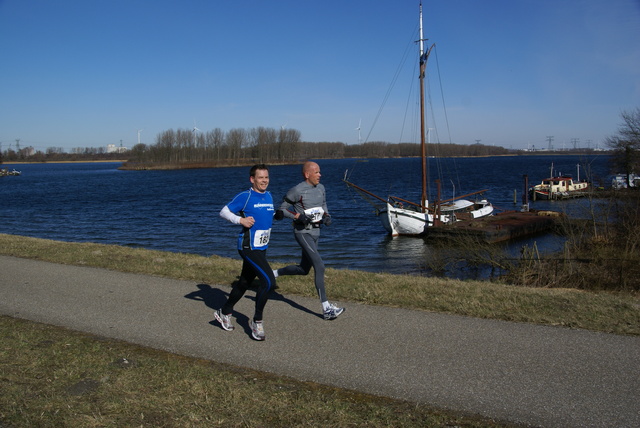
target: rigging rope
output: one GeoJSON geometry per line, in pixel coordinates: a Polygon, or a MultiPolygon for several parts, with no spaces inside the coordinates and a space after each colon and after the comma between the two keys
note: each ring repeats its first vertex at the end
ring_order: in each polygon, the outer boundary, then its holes
{"type": "Polygon", "coordinates": [[[383,99],[382,103],[377,112],[373,122],[366,137],[364,143],[368,142],[372,132],[385,106],[394,87],[397,82],[404,65],[406,63],[409,53],[409,47],[408,45],[404,52],[400,62],[397,67],[393,77],[390,85],[383,99]]]}

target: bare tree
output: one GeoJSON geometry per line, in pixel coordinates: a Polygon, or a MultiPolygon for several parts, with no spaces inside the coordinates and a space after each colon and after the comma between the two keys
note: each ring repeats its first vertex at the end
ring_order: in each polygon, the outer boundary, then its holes
{"type": "Polygon", "coordinates": [[[612,136],[605,138],[605,144],[614,150],[613,158],[613,162],[616,168],[618,168],[626,175],[627,187],[630,187],[629,179],[629,175],[638,169],[640,165],[640,107],[632,111],[624,111],[620,114],[623,121],[619,126],[617,135],[612,136]]]}
{"type": "Polygon", "coordinates": [[[207,159],[213,159],[217,161],[221,161],[221,156],[223,156],[222,150],[224,143],[225,136],[223,131],[219,128],[215,128],[214,130],[206,133],[206,145],[208,153],[207,159]]]}
{"type": "Polygon", "coordinates": [[[136,162],[142,162],[145,158],[148,149],[147,148],[146,144],[142,143],[133,146],[130,153],[132,160],[136,162]]]}
{"type": "Polygon", "coordinates": [[[226,142],[229,149],[229,160],[235,164],[242,158],[242,150],[247,144],[248,139],[246,130],[241,128],[234,128],[229,131],[226,136],[226,142]]]}
{"type": "Polygon", "coordinates": [[[301,132],[295,129],[289,129],[282,127],[279,132],[277,143],[278,148],[277,152],[278,152],[277,156],[279,160],[283,162],[296,160],[296,157],[299,156],[301,132]]]}

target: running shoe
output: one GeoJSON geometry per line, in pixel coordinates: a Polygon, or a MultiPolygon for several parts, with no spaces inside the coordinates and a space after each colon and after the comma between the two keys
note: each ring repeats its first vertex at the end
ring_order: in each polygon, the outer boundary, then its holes
{"type": "Polygon", "coordinates": [[[219,322],[222,328],[227,331],[231,331],[235,328],[231,322],[231,315],[224,315],[220,309],[218,309],[214,314],[215,319],[219,322]]]}
{"type": "Polygon", "coordinates": [[[344,310],[346,309],[337,307],[335,304],[331,303],[330,304],[328,309],[324,311],[323,315],[325,320],[332,320],[337,318],[340,314],[344,312],[344,310]]]}
{"type": "Polygon", "coordinates": [[[250,325],[252,332],[252,336],[255,340],[260,341],[264,341],[265,339],[265,334],[262,321],[258,322],[252,320],[250,321],[250,325]]]}

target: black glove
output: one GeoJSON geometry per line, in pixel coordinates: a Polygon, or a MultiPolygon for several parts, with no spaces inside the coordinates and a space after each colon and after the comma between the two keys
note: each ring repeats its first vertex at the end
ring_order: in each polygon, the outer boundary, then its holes
{"type": "Polygon", "coordinates": [[[332,219],[330,215],[328,214],[326,214],[323,218],[323,224],[326,226],[330,226],[332,222],[332,219]]]}
{"type": "Polygon", "coordinates": [[[302,225],[305,226],[309,225],[312,221],[312,219],[304,214],[302,212],[296,220],[297,223],[302,225]]]}
{"type": "Polygon", "coordinates": [[[282,220],[284,218],[284,214],[282,210],[277,210],[274,216],[275,220],[282,220]]]}

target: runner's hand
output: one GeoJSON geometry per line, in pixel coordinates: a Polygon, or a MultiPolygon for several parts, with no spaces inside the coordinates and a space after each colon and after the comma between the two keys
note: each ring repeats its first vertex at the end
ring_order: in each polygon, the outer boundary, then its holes
{"type": "Polygon", "coordinates": [[[311,218],[302,213],[296,218],[296,222],[297,222],[305,226],[309,225],[312,221],[311,218]]]}
{"type": "Polygon", "coordinates": [[[246,228],[251,228],[254,224],[255,223],[255,219],[254,218],[250,216],[251,217],[241,218],[240,220],[240,224],[246,228]]]}

